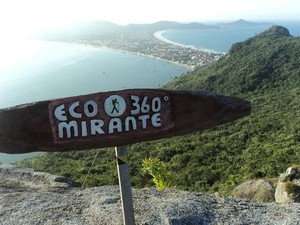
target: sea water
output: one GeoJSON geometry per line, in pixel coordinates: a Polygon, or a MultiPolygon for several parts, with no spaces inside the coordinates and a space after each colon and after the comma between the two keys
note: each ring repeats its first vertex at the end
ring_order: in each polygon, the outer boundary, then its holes
{"type": "MultiPolygon", "coordinates": [[[[4,108],[26,103],[38,101],[106,91],[133,88],[157,88],[170,80],[173,76],[177,76],[189,70],[188,68],[168,62],[147,57],[109,49],[71,44],[40,41],[25,41],[21,42],[4,43],[0,44],[0,108],[4,108]]],[[[32,156],[32,154],[12,155],[4,154],[0,154],[0,162],[7,163],[32,156]]]]}
{"type": "Polygon", "coordinates": [[[0,56],[3,60],[0,66],[0,108],[3,108],[25,103],[49,99],[58,98],[114,90],[132,88],[156,88],[170,80],[174,76],[180,75],[190,69],[182,66],[151,58],[108,49],[70,44],[50,42],[37,41],[11,46],[11,50],[14,51],[14,55],[10,52],[12,59],[9,59],[4,53],[0,51],[0,56]],[[14,63],[10,62],[14,59],[14,63]]]}
{"type": "Polygon", "coordinates": [[[264,25],[241,27],[226,27],[220,28],[184,30],[167,30],[161,33],[161,36],[169,41],[183,45],[190,46],[199,49],[225,53],[231,48],[232,44],[243,41],[260,33],[268,29],[273,25],[278,25],[286,27],[290,31],[291,35],[296,36],[300,36],[300,21],[274,21],[269,23],[271,25],[264,25]]]}

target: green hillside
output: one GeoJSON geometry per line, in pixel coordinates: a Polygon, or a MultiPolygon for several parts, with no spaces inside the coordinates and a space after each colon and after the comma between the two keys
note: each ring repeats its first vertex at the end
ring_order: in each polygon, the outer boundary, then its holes
{"type": "MultiPolygon", "coordinates": [[[[196,90],[240,97],[251,101],[253,105],[253,111],[251,116],[245,118],[202,133],[168,139],[160,141],[137,144],[130,146],[130,154],[132,178],[132,182],[135,187],[142,187],[153,184],[150,176],[142,173],[142,159],[149,157],[155,157],[166,163],[167,168],[172,174],[172,184],[181,189],[197,191],[218,191],[224,194],[229,194],[233,187],[245,180],[252,178],[267,178],[276,177],[290,165],[300,163],[300,62],[300,39],[290,36],[288,30],[282,27],[274,27],[258,35],[243,42],[235,44],[225,56],[216,62],[205,67],[200,68],[176,78],[166,85],[166,89],[187,90],[196,90]]],[[[96,150],[83,152],[45,154],[34,159],[22,162],[22,165],[34,167],[34,168],[71,177],[79,181],[83,181],[91,165],[96,150]]],[[[100,151],[90,175],[87,180],[87,185],[117,184],[117,175],[113,149],[100,151]]]]}
{"type": "Polygon", "coordinates": [[[288,30],[282,27],[275,26],[258,35],[243,42],[234,44],[225,57],[213,64],[205,68],[201,68],[186,75],[172,81],[167,87],[178,89],[182,89],[205,90],[209,92],[214,92],[242,96],[266,91],[273,92],[275,88],[283,89],[288,85],[297,86],[295,82],[299,82],[299,58],[300,60],[299,38],[295,38],[290,35],[288,30]]]}

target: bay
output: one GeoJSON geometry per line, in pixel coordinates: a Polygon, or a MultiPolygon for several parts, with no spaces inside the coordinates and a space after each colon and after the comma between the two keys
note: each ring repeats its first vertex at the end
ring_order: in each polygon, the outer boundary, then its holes
{"type": "MultiPolygon", "coordinates": [[[[212,29],[174,30],[167,30],[161,33],[161,36],[168,41],[182,45],[193,47],[199,49],[217,52],[221,52],[225,53],[231,48],[232,44],[243,41],[260,33],[271,27],[273,25],[260,25],[258,26],[234,27],[228,27],[212,29]]],[[[271,21],[272,24],[277,25],[283,26],[287,28],[293,36],[300,36],[300,21],[271,21]]]]}
{"type": "MultiPolygon", "coordinates": [[[[0,44],[0,58],[1,62],[0,67],[0,108],[4,108],[26,103],[56,98],[60,98],[106,91],[133,88],[156,88],[168,82],[172,77],[177,76],[189,70],[188,68],[175,64],[152,58],[109,49],[71,44],[40,41],[27,41],[23,42],[4,43],[0,44]]],[[[0,153],[0,162],[5,163],[9,163],[32,156],[32,154],[10,155],[0,153]]]]}
{"type": "Polygon", "coordinates": [[[30,102],[97,92],[131,88],[156,88],[160,85],[169,81],[172,77],[177,76],[189,70],[188,68],[175,64],[147,57],[109,49],[84,46],[72,44],[45,42],[33,42],[20,44],[16,48],[12,48],[15,52],[13,58],[16,63],[12,63],[10,59],[5,58],[4,52],[0,52],[0,58],[4,59],[0,68],[0,108],[3,108],[30,102]]]}

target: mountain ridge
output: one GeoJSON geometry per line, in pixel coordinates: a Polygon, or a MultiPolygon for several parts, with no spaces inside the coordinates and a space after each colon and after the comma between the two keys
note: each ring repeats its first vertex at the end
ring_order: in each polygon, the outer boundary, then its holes
{"type": "Polygon", "coordinates": [[[252,26],[250,27],[257,26],[261,26],[272,25],[272,23],[264,22],[253,22],[242,19],[237,20],[232,22],[226,23],[222,23],[218,24],[226,27],[243,27],[248,26],[246,27],[252,26]]]}
{"type": "MultiPolygon", "coordinates": [[[[220,178],[216,179],[212,176],[207,176],[212,180],[211,187],[204,188],[214,190],[214,185],[218,191],[230,191],[230,187],[248,179],[276,177],[285,167],[300,163],[297,159],[300,155],[299,151],[300,131],[298,115],[300,102],[300,70],[298,64],[300,56],[300,38],[291,36],[285,27],[275,26],[262,33],[243,42],[234,44],[227,54],[218,61],[177,78],[165,86],[169,89],[189,89],[234,96],[246,99],[252,102],[253,111],[251,116],[238,121],[198,135],[198,139],[208,136],[215,149],[209,150],[214,154],[205,159],[211,161],[213,165],[206,164],[207,167],[227,171],[222,173],[227,179],[220,178]],[[223,180],[223,186],[219,186],[217,179],[223,180]],[[225,162],[214,159],[222,156],[225,162]]],[[[196,137],[191,137],[189,141],[196,141],[196,137]]],[[[202,151],[209,152],[206,147],[202,151]]],[[[202,142],[197,141],[196,147],[202,142]]],[[[190,153],[196,157],[196,154],[190,153]]]]}
{"type": "MultiPolygon", "coordinates": [[[[241,42],[233,44],[232,46],[226,55],[218,61],[204,68],[199,68],[198,71],[189,73],[185,76],[178,78],[178,85],[173,87],[176,89],[187,89],[192,88],[193,90],[202,88],[207,89],[208,92],[219,92],[212,85],[217,82],[222,83],[225,78],[232,80],[223,85],[223,89],[226,85],[227,90],[219,91],[224,94],[235,95],[260,88],[265,85],[264,81],[269,82],[267,85],[274,84],[275,80],[270,77],[274,70],[279,70],[278,73],[282,70],[281,65],[285,65],[288,63],[291,71],[297,69],[297,62],[299,54],[299,38],[292,37],[286,28],[279,26],[274,26],[269,29],[253,37],[241,42]],[[189,82],[186,76],[194,77],[194,81],[184,86],[184,82],[189,82]],[[205,70],[207,71],[204,73],[200,73],[205,70]],[[232,88],[234,84],[236,88],[232,88]]],[[[171,85],[177,82],[176,78],[168,84],[167,87],[171,84],[171,85]]],[[[294,75],[294,79],[298,80],[298,78],[294,75]]]]}
{"type": "Polygon", "coordinates": [[[181,29],[220,29],[226,27],[234,27],[238,25],[239,27],[244,26],[254,26],[265,25],[268,23],[259,23],[242,20],[243,22],[236,21],[231,23],[211,24],[213,25],[196,22],[184,23],[173,21],[160,21],[152,23],[140,24],[134,24],[120,25],[107,21],[93,20],[95,21],[88,21],[74,22],[63,26],[57,27],[53,29],[43,30],[35,34],[36,37],[41,38],[58,38],[69,39],[67,38],[75,39],[79,39],[83,38],[88,39],[95,38],[98,36],[116,34],[114,35],[119,35],[125,32],[145,32],[143,31],[151,32],[155,32],[160,30],[181,29]]]}

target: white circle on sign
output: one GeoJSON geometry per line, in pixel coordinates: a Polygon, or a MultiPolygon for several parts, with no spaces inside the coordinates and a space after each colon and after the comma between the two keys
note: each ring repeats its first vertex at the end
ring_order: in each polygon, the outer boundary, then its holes
{"type": "Polygon", "coordinates": [[[106,113],[108,115],[112,117],[116,117],[120,116],[125,112],[126,108],[126,103],[124,99],[121,96],[117,95],[111,95],[105,100],[104,105],[104,110],[106,113]]]}

